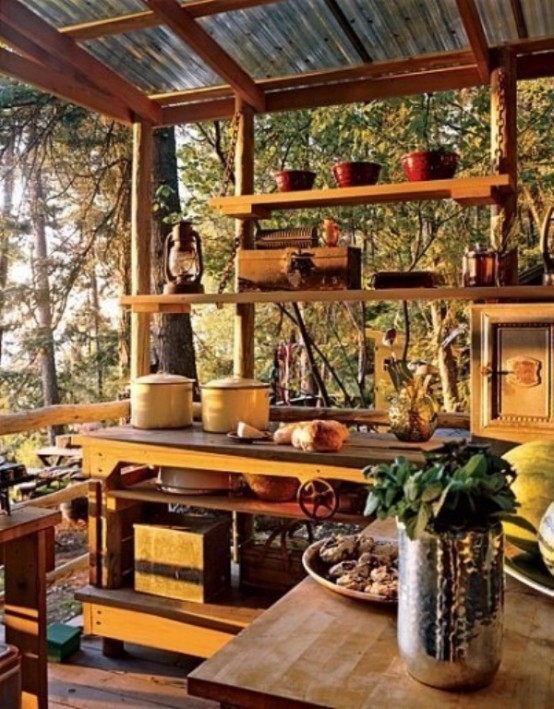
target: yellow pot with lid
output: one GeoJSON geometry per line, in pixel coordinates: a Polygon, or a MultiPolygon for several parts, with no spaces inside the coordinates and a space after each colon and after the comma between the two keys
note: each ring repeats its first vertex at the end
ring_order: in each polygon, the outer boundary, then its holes
{"type": "Polygon", "coordinates": [[[137,378],[131,385],[131,426],[142,429],[174,429],[192,426],[193,416],[193,380],[183,376],[164,373],[158,373],[137,378]]]}
{"type": "Polygon", "coordinates": [[[267,430],[269,423],[269,405],[270,389],[268,384],[254,379],[249,379],[235,376],[213,380],[201,386],[202,422],[203,429],[208,432],[225,433],[236,431],[238,422],[241,421],[260,430],[267,430]]]}

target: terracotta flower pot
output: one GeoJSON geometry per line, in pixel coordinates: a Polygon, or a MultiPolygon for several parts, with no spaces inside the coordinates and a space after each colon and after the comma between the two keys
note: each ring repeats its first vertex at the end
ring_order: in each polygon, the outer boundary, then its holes
{"type": "Polygon", "coordinates": [[[403,169],[408,181],[422,181],[444,179],[449,179],[453,177],[456,171],[459,156],[453,152],[438,150],[432,150],[428,151],[415,151],[404,155],[401,159],[403,169]]]}
{"type": "Polygon", "coordinates": [[[371,162],[343,162],[335,164],[331,169],[339,187],[346,187],[366,185],[371,185],[377,182],[381,168],[381,165],[371,162]]]}
{"type": "Polygon", "coordinates": [[[275,173],[275,178],[279,192],[283,192],[303,190],[308,190],[312,189],[316,175],[314,172],[305,170],[284,170],[275,173]]]}

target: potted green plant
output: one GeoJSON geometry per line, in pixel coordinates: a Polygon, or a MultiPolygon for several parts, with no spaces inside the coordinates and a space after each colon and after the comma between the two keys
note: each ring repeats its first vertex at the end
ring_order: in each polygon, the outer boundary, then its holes
{"type": "Polygon", "coordinates": [[[501,519],[520,520],[514,514],[517,503],[511,487],[516,473],[507,461],[492,454],[487,447],[453,443],[425,455],[424,464],[414,465],[401,456],[389,465],[369,466],[362,471],[370,483],[365,513],[383,518],[396,517],[399,527],[399,594],[398,637],[400,650],[411,676],[426,684],[445,689],[471,689],[489,684],[498,668],[501,657],[503,596],[503,535],[501,519]]]}

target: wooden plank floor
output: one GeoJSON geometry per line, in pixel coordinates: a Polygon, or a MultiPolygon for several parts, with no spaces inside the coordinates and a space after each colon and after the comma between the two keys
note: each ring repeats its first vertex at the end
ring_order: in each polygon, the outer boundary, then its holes
{"type": "MultiPolygon", "coordinates": [[[[101,639],[85,635],[81,640],[81,650],[73,655],[65,664],[49,663],[48,671],[49,687],[49,709],[109,709],[120,706],[130,709],[162,708],[169,707],[176,709],[219,709],[218,703],[187,696],[187,685],[186,676],[201,662],[197,658],[130,645],[126,646],[127,656],[115,659],[104,657],[101,650],[101,639]]],[[[4,627],[0,626],[0,642],[3,636],[4,627]]],[[[80,624],[76,618],[72,623],[80,624]]]]}

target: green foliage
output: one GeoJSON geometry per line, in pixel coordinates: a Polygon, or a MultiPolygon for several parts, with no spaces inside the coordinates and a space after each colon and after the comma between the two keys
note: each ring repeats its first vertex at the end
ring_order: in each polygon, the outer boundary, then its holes
{"type": "Polygon", "coordinates": [[[399,457],[390,465],[383,464],[364,468],[363,473],[370,482],[365,515],[377,514],[379,518],[395,517],[405,525],[407,535],[412,539],[420,537],[424,533],[462,532],[472,529],[486,528],[515,513],[517,503],[511,487],[516,475],[509,463],[483,447],[454,443],[445,445],[442,449],[427,454],[423,466],[413,465],[404,456],[399,457]]]}

